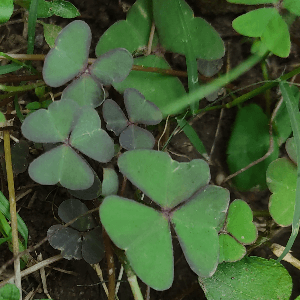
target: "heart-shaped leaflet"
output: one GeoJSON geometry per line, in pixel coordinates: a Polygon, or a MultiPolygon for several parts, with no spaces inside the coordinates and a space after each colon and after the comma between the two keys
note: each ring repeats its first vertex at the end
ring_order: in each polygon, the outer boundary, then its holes
{"type": "Polygon", "coordinates": [[[172,160],[167,153],[148,150],[134,150],[125,153],[119,157],[118,164],[120,171],[141,190],[155,202],[161,206],[161,212],[133,201],[116,196],[107,196],[100,207],[100,215],[101,221],[114,243],[119,247],[125,250],[129,261],[136,274],[147,284],[157,290],[169,289],[173,281],[173,261],[171,235],[169,226],[172,221],[187,260],[193,271],[202,276],[211,276],[217,268],[219,256],[219,246],[218,233],[224,222],[229,200],[229,192],[222,188],[214,186],[207,186],[210,177],[208,165],[202,160],[194,160],[188,163],[179,163],[172,160]],[[180,204],[180,208],[175,208],[180,204]]]}

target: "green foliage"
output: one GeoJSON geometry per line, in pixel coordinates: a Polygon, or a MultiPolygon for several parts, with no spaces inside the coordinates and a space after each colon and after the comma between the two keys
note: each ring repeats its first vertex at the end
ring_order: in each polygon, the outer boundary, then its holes
{"type": "Polygon", "coordinates": [[[257,230],[255,226],[252,221],[253,219],[253,215],[251,209],[246,202],[238,199],[233,201],[230,205],[227,216],[226,223],[225,227],[220,236],[220,253],[219,262],[225,261],[230,262],[236,261],[241,259],[246,253],[246,249],[243,245],[253,243],[257,237],[257,230]]]}
{"type": "Polygon", "coordinates": [[[29,174],[33,179],[41,184],[55,184],[59,181],[62,186],[73,190],[80,189],[87,189],[93,184],[94,178],[93,172],[89,166],[73,149],[73,147],[77,149],[86,155],[100,162],[107,162],[113,157],[114,153],[113,141],[104,130],[101,129],[101,121],[97,112],[88,106],[80,107],[73,100],[60,100],[51,104],[47,110],[41,109],[33,113],[27,117],[22,125],[22,133],[26,138],[35,142],[44,143],[64,143],[42,155],[31,163],[29,169],[29,174]]]}
{"type": "MultiPolygon", "coordinates": [[[[234,173],[247,166],[267,153],[270,141],[268,123],[268,119],[259,106],[255,104],[251,104],[240,109],[237,114],[230,139],[229,140],[227,151],[227,161],[230,172],[234,173]]],[[[232,179],[237,188],[244,191],[254,188],[261,190],[266,188],[266,180],[265,176],[267,168],[271,161],[272,161],[278,157],[278,146],[275,142],[273,152],[269,157],[240,174],[232,179]]]]}
{"type": "Polygon", "coordinates": [[[103,117],[107,124],[107,129],[113,131],[116,135],[120,135],[119,141],[121,146],[127,150],[142,149],[152,149],[154,146],[155,140],[152,134],[148,131],[135,125],[137,123],[148,125],[156,125],[160,123],[162,119],[162,115],[160,111],[156,106],[156,105],[145,99],[145,97],[137,90],[129,88],[124,91],[124,98],[125,106],[129,117],[128,121],[121,109],[115,101],[109,99],[104,102],[103,109],[103,117]]]}
{"type": "Polygon", "coordinates": [[[238,299],[249,300],[260,300],[281,299],[286,300],[290,299],[292,288],[292,280],[286,269],[279,263],[271,259],[267,260],[259,257],[246,257],[240,261],[233,263],[223,263],[219,265],[215,274],[210,278],[199,278],[199,282],[203,289],[208,300],[219,300],[223,299],[234,300],[238,299]]]}
{"type": "Polygon", "coordinates": [[[20,292],[18,288],[13,284],[10,284],[10,283],[0,288],[0,300],[19,300],[20,298],[20,292]]]}
{"type": "Polygon", "coordinates": [[[102,195],[105,196],[116,194],[117,194],[119,186],[119,183],[118,176],[114,169],[108,168],[104,168],[103,171],[103,180],[102,191],[102,195]]]}
{"type": "MultiPolygon", "coordinates": [[[[265,47],[276,55],[282,57],[287,57],[290,52],[291,44],[289,32],[289,26],[284,18],[280,14],[277,8],[266,7],[268,8],[260,8],[249,12],[235,19],[232,24],[234,29],[241,34],[246,36],[260,38],[265,47]]],[[[284,0],[281,5],[292,13],[296,15],[300,16],[300,6],[299,1],[289,0],[284,0]]],[[[227,0],[231,3],[250,4],[278,3],[280,0],[227,0]]]]}
{"type": "Polygon", "coordinates": [[[200,276],[211,276],[217,267],[219,252],[219,242],[218,233],[224,222],[229,200],[229,195],[227,190],[214,186],[207,186],[210,178],[208,165],[202,160],[194,160],[189,163],[179,163],[171,159],[166,153],[149,150],[132,150],[120,156],[118,162],[119,169],[128,179],[157,204],[161,207],[161,212],[131,200],[115,196],[107,196],[100,207],[100,215],[101,221],[112,240],[119,247],[126,250],[126,255],[133,269],[142,280],[153,288],[159,290],[164,290],[171,286],[173,279],[173,259],[170,227],[172,223],[186,258],[192,270],[200,276]]]}
{"type": "Polygon", "coordinates": [[[191,9],[184,0],[153,0],[153,15],[158,31],[160,41],[167,50],[187,56],[209,60],[214,60],[223,57],[225,52],[224,44],[218,33],[213,28],[210,24],[200,17],[194,18],[192,9],[191,9]],[[164,14],[168,10],[168,17],[164,14]]]}
{"type": "Polygon", "coordinates": [[[3,23],[7,22],[10,18],[13,12],[14,7],[13,4],[13,0],[2,0],[0,4],[0,24],[3,23]]]}

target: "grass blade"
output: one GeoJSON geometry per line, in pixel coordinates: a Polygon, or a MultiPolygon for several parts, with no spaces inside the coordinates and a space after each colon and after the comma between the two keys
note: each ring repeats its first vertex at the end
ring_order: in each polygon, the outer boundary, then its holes
{"type": "Polygon", "coordinates": [[[299,230],[300,210],[300,113],[298,107],[292,103],[296,103],[291,99],[294,97],[292,91],[287,82],[280,82],[279,86],[288,111],[295,140],[297,153],[297,173],[296,196],[295,207],[292,226],[292,233],[283,252],[277,260],[278,261],[282,260],[292,247],[295,240],[297,236],[299,230]]]}

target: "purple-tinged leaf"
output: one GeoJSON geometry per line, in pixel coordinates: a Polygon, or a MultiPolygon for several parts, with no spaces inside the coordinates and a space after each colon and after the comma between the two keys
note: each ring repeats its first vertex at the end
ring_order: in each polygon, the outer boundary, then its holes
{"type": "Polygon", "coordinates": [[[93,183],[94,177],[92,169],[89,166],[77,153],[68,146],[63,144],[45,153],[33,161],[29,167],[29,174],[32,179],[40,184],[51,185],[55,184],[59,182],[65,187],[69,189],[88,189],[93,183]]]}
{"type": "Polygon", "coordinates": [[[129,51],[123,48],[118,48],[109,51],[98,58],[93,64],[90,68],[91,74],[97,78],[102,84],[107,85],[111,84],[114,82],[119,82],[125,79],[128,75],[131,70],[133,63],[133,58],[129,51]]]}
{"type": "Polygon", "coordinates": [[[88,61],[89,50],[91,41],[91,31],[88,25],[83,21],[79,20],[75,20],[65,27],[59,34],[56,40],[54,48],[50,50],[45,59],[43,70],[43,76],[44,80],[49,86],[56,87],[60,86],[69,81],[86,68],[88,61]]]}
{"type": "Polygon", "coordinates": [[[127,150],[142,149],[150,149],[154,148],[155,140],[152,134],[148,131],[144,129],[132,124],[121,133],[119,140],[121,146],[127,150]]]}
{"type": "Polygon", "coordinates": [[[81,114],[77,121],[76,125],[73,130],[71,134],[70,141],[71,145],[83,153],[97,161],[102,162],[107,162],[111,160],[114,155],[114,147],[113,140],[109,136],[106,131],[101,129],[101,121],[97,111],[90,107],[83,107],[81,110],[81,114]]]}
{"type": "Polygon", "coordinates": [[[78,109],[79,107],[75,101],[69,100],[64,101],[56,101],[49,105],[48,110],[40,109],[31,114],[27,117],[23,123],[21,128],[23,136],[28,139],[35,142],[42,143],[52,143],[63,142],[68,136],[72,128],[77,117],[78,109]]]}
{"type": "Polygon", "coordinates": [[[156,125],[161,122],[162,118],[162,114],[158,107],[153,103],[145,99],[145,97],[137,90],[133,88],[129,88],[124,91],[124,99],[125,105],[130,121],[136,123],[141,123],[147,125],[156,125]]]}
{"type": "Polygon", "coordinates": [[[107,130],[111,130],[112,131],[118,136],[127,126],[128,121],[125,115],[119,106],[116,102],[110,99],[108,99],[104,102],[103,107],[103,117],[105,121],[107,124],[106,126],[107,130]]]}
{"type": "Polygon", "coordinates": [[[77,102],[81,106],[90,106],[95,108],[101,105],[104,100],[105,96],[104,90],[102,86],[95,81],[91,76],[87,74],[83,74],[79,78],[75,80],[69,85],[64,90],[61,97],[61,100],[67,99],[71,99],[77,102]]]}

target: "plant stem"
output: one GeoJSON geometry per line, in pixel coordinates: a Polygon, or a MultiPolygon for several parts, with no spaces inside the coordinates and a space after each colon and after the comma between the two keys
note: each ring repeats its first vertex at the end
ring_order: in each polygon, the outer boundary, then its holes
{"type": "Polygon", "coordinates": [[[20,299],[22,299],[21,273],[20,272],[20,259],[18,255],[19,253],[19,245],[18,234],[17,221],[16,204],[14,184],[11,155],[10,139],[10,135],[8,130],[4,130],[3,134],[4,136],[4,146],[5,158],[7,177],[9,196],[10,208],[11,222],[12,234],[13,254],[15,259],[14,262],[15,279],[15,283],[18,288],[20,292],[20,299]]]}
{"type": "Polygon", "coordinates": [[[37,87],[45,85],[45,82],[40,82],[29,85],[21,86],[8,86],[0,84],[0,90],[8,92],[19,92],[31,90],[36,88],[37,87]]]}
{"type": "Polygon", "coordinates": [[[205,97],[234,80],[250,69],[262,59],[263,59],[263,56],[253,55],[243,62],[235,68],[231,70],[231,71],[209,83],[201,86],[192,92],[174,100],[174,102],[165,107],[165,114],[172,115],[177,114],[183,110],[189,105],[205,97]]]}

